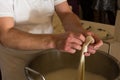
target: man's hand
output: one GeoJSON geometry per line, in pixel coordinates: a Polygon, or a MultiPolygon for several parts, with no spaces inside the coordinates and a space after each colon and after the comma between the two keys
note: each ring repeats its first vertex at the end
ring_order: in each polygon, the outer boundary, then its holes
{"type": "Polygon", "coordinates": [[[81,50],[83,42],[85,41],[85,37],[81,34],[75,34],[71,32],[67,32],[67,33],[60,34],[56,36],[55,37],[55,43],[56,41],[55,45],[56,43],[56,48],[60,50],[67,51],[65,52],[75,53],[77,49],[78,50],[81,50]]]}
{"type": "Polygon", "coordinates": [[[90,35],[91,36],[94,38],[95,42],[95,43],[89,45],[88,50],[88,52],[84,54],[86,55],[84,56],[90,56],[88,55],[93,54],[97,51],[95,50],[98,50],[100,46],[102,46],[103,43],[102,40],[101,40],[95,36],[96,35],[91,32],[86,32],[86,35],[85,35],[81,33],[80,33],[66,32],[68,33],[64,33],[62,34],[56,35],[54,39],[55,39],[55,44],[57,49],[71,53],[75,53],[77,49],[78,50],[81,50],[84,43],[86,39],[86,36],[90,35]]]}
{"type": "Polygon", "coordinates": [[[97,37],[98,36],[91,32],[86,32],[86,35],[89,35],[93,37],[95,41],[94,43],[89,45],[88,48],[88,52],[84,54],[86,55],[84,56],[90,56],[90,54],[92,54],[96,53],[96,49],[97,50],[103,45],[103,41],[97,37]]]}

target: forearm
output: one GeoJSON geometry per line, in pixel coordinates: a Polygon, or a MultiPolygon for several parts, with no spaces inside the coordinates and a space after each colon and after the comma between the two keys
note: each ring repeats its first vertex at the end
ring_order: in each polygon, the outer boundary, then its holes
{"type": "Polygon", "coordinates": [[[82,28],[80,20],[75,14],[71,13],[67,13],[61,16],[64,16],[60,18],[63,18],[61,20],[65,29],[65,31],[69,31],[80,32],[84,32],[85,28],[84,30],[83,27],[82,28]]]}
{"type": "Polygon", "coordinates": [[[18,30],[14,28],[11,29],[7,32],[3,33],[0,38],[1,42],[1,44],[5,46],[6,47],[14,48],[17,49],[28,50],[32,50],[43,49],[54,48],[55,47],[53,41],[52,35],[48,34],[50,35],[46,34],[32,34],[18,30]]]}

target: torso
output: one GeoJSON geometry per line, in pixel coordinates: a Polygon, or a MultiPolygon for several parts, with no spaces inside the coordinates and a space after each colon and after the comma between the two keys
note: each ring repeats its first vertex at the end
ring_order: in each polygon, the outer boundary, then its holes
{"type": "Polygon", "coordinates": [[[14,15],[15,23],[16,21],[16,26],[17,28],[22,30],[25,31],[32,33],[50,33],[52,32],[52,28],[51,21],[53,20],[51,20],[54,13],[54,0],[13,0],[14,15]]]}

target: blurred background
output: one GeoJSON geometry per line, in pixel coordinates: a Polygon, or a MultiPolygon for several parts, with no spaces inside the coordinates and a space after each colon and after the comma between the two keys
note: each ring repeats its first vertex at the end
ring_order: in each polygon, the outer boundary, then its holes
{"type": "Polygon", "coordinates": [[[120,0],[68,0],[69,5],[73,6],[72,7],[73,12],[76,14],[83,20],[98,22],[112,25],[115,25],[116,15],[117,10],[120,9],[120,0]]]}

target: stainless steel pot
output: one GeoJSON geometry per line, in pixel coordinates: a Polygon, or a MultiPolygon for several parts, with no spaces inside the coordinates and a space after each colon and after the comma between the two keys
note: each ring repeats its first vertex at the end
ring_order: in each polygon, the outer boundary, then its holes
{"type": "MultiPolygon", "coordinates": [[[[76,54],[69,54],[65,52],[60,52],[56,50],[49,50],[47,51],[46,51],[32,60],[28,66],[32,69],[39,72],[40,73],[44,76],[45,75],[51,72],[65,68],[73,68],[77,70],[78,68],[80,58],[79,53],[80,52],[76,52],[76,54]]],[[[92,55],[88,57],[86,57],[86,71],[101,75],[102,76],[103,76],[108,80],[120,80],[119,76],[120,74],[120,65],[119,61],[115,59],[115,58],[110,55],[109,55],[106,53],[101,51],[97,51],[96,54],[92,55]]],[[[29,78],[30,76],[34,79],[37,79],[35,78],[39,75],[34,74],[29,72],[29,78]]]]}

